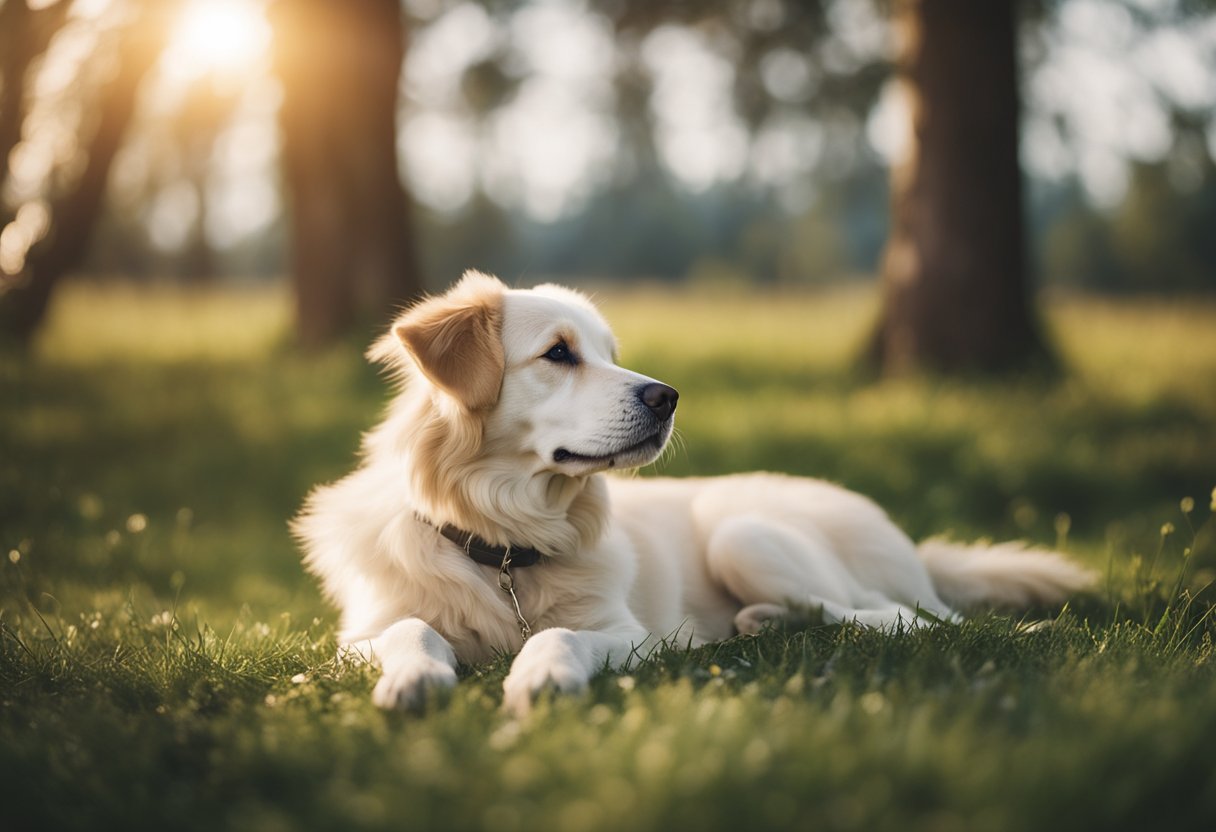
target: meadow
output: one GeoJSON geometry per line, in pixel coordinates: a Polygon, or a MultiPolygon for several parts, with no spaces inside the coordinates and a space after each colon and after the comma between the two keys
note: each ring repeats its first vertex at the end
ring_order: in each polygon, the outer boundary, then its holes
{"type": "Polygon", "coordinates": [[[1009,382],[868,379],[851,369],[877,304],[868,288],[751,296],[661,289],[601,290],[598,298],[621,338],[622,362],[680,389],[679,444],[657,468],[663,474],[709,474],[763,468],[828,478],[875,497],[911,534],[1024,539],[1062,549],[1103,575],[1094,592],[1059,609],[888,633],[807,622],[690,651],[675,645],[631,669],[599,676],[586,698],[543,702],[531,719],[515,723],[498,710],[508,658],[467,668],[447,705],[413,716],[377,711],[368,700],[375,672],[335,659],[334,616],[301,566],[285,525],[312,484],[342,476],[386,399],[386,388],[355,342],[307,355],[291,347],[287,296],[271,288],[204,292],[69,284],[31,356],[0,355],[0,828],[31,829],[436,830],[766,829],[953,830],[1216,828],[1216,628],[1209,585],[1216,576],[1216,302],[1049,297],[1044,313],[1064,374],[1009,382]]]}

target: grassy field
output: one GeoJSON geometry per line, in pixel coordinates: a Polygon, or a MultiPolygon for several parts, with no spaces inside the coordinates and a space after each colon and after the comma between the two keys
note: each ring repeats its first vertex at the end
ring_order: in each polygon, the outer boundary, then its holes
{"type": "Polygon", "coordinates": [[[0,358],[0,827],[7,829],[559,829],[766,829],[949,830],[1215,828],[1216,668],[1207,584],[1216,574],[1216,531],[1208,508],[1216,478],[1216,305],[1206,302],[1052,300],[1048,323],[1069,370],[1063,381],[998,385],[917,380],[871,383],[848,371],[875,307],[868,291],[761,297],[603,291],[600,301],[618,329],[625,363],[679,387],[682,444],[661,471],[704,474],[763,468],[827,477],[874,496],[915,536],[946,531],[1058,545],[1106,575],[1099,592],[1037,622],[994,616],[896,635],[810,624],[691,651],[671,650],[623,674],[601,676],[586,699],[545,703],[530,721],[515,724],[498,711],[507,660],[469,668],[448,706],[417,718],[378,712],[368,703],[373,673],[335,661],[334,616],[301,568],[285,524],[311,484],[341,476],[384,401],[384,387],[353,345],[306,357],[289,348],[285,299],[274,291],[191,294],[82,287],[67,288],[32,359],[0,358]]]}

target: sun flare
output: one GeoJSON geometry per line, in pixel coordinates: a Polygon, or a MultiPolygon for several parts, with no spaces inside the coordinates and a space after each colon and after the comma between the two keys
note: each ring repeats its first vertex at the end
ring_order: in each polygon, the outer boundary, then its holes
{"type": "Polygon", "coordinates": [[[266,53],[271,33],[262,5],[248,0],[193,0],[184,6],[169,43],[165,56],[175,74],[191,77],[213,74],[238,74],[252,69],[266,53]]]}

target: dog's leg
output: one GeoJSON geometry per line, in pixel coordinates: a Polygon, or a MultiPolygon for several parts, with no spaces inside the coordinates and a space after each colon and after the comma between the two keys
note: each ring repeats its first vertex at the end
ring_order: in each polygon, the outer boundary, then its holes
{"type": "MultiPolygon", "coordinates": [[[[858,606],[863,591],[841,565],[825,541],[815,540],[779,522],[757,515],[741,515],[724,520],[713,532],[707,544],[707,564],[711,575],[745,606],[743,614],[755,607],[766,614],[765,619],[774,617],[774,606],[822,606],[825,602],[849,607],[858,606]]],[[[753,616],[748,614],[742,623],[748,624],[753,616]]]]}
{"type": "Polygon", "coordinates": [[[518,717],[526,715],[537,697],[549,690],[566,694],[578,693],[585,690],[592,676],[606,666],[616,668],[625,664],[647,642],[649,635],[639,624],[633,622],[608,630],[571,630],[564,628],[552,628],[540,631],[527,641],[513,663],[504,684],[504,709],[518,717]]]}
{"type": "Polygon", "coordinates": [[[433,697],[442,695],[456,684],[456,657],[452,648],[437,631],[421,619],[409,618],[394,623],[376,638],[350,645],[346,650],[381,665],[382,675],[372,694],[373,702],[381,708],[419,710],[433,697]]]}
{"type": "Polygon", "coordinates": [[[852,609],[828,602],[817,604],[822,608],[825,621],[840,624],[855,623],[878,630],[893,631],[901,627],[905,629],[923,625],[928,623],[924,617],[918,614],[916,610],[893,602],[879,608],[867,609],[852,609]]]}
{"type": "Polygon", "coordinates": [[[743,635],[754,635],[760,632],[769,622],[782,620],[789,616],[790,612],[788,606],[770,603],[755,603],[745,607],[738,612],[734,619],[734,625],[737,632],[743,635]]]}
{"type": "MultiPolygon", "coordinates": [[[[918,614],[916,610],[892,602],[879,608],[869,609],[852,609],[821,598],[811,597],[808,606],[822,610],[825,622],[838,624],[855,623],[876,629],[893,630],[900,626],[907,627],[924,623],[924,616],[918,614]]],[[[769,603],[759,603],[746,606],[736,614],[734,621],[736,630],[743,635],[755,635],[771,622],[788,618],[792,612],[788,607],[769,603]]]]}
{"type": "Polygon", "coordinates": [[[921,620],[914,609],[897,603],[879,592],[862,587],[839,562],[827,543],[772,519],[757,515],[742,515],[725,520],[714,532],[706,549],[710,574],[746,606],[735,616],[735,627],[741,633],[756,633],[768,621],[787,613],[786,605],[822,609],[825,620],[832,623],[856,622],[865,626],[883,629],[914,625],[921,620]]]}

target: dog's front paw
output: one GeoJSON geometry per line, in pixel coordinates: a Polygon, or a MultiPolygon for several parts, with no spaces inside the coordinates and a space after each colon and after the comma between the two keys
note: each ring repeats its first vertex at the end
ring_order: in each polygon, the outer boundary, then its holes
{"type": "Polygon", "coordinates": [[[585,691],[589,682],[589,674],[581,661],[575,634],[567,630],[554,629],[543,631],[534,636],[516,658],[504,683],[504,709],[513,716],[522,717],[528,714],[537,698],[550,691],[560,694],[576,694],[585,691]]]}
{"type": "Polygon", "coordinates": [[[386,668],[372,693],[372,701],[381,708],[420,711],[430,702],[442,700],[458,680],[454,669],[439,661],[427,660],[410,662],[391,668],[386,668]]]}
{"type": "Polygon", "coordinates": [[[587,688],[589,680],[586,673],[579,668],[564,665],[546,666],[535,663],[528,663],[522,668],[518,659],[504,683],[504,710],[516,717],[526,716],[531,710],[533,703],[543,694],[550,691],[561,694],[575,694],[583,692],[587,688]]]}

